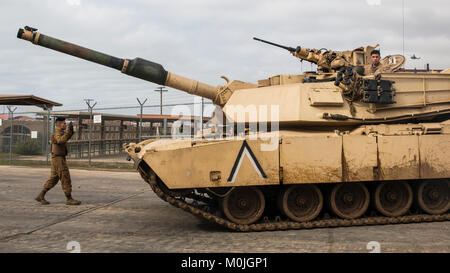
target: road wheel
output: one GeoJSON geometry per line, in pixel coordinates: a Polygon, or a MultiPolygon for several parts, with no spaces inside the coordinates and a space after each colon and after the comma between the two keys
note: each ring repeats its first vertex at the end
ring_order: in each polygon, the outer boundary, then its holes
{"type": "Polygon", "coordinates": [[[417,195],[417,203],[421,209],[427,213],[434,215],[446,213],[450,208],[450,181],[446,180],[427,180],[421,182],[418,188],[417,195]]]}
{"type": "Polygon", "coordinates": [[[231,221],[237,224],[251,224],[257,221],[262,215],[264,211],[265,207],[265,199],[262,191],[257,188],[251,187],[236,187],[232,192],[222,199],[221,204],[222,210],[226,217],[231,221]]]}
{"type": "Polygon", "coordinates": [[[279,208],[281,212],[292,220],[298,222],[303,222],[312,220],[318,216],[322,209],[323,205],[323,197],[320,189],[316,185],[306,184],[300,185],[292,185],[281,191],[278,197],[278,202],[279,208]]]}
{"type": "Polygon", "coordinates": [[[399,181],[400,182],[383,182],[378,185],[374,193],[374,201],[376,209],[382,214],[389,217],[395,217],[403,215],[409,210],[412,204],[413,198],[413,193],[411,188],[408,183],[399,181]]]}
{"type": "Polygon", "coordinates": [[[337,183],[333,188],[330,195],[330,206],[332,211],[338,216],[345,219],[352,219],[357,218],[363,215],[366,211],[369,205],[370,197],[369,193],[366,186],[361,183],[337,183]]]}

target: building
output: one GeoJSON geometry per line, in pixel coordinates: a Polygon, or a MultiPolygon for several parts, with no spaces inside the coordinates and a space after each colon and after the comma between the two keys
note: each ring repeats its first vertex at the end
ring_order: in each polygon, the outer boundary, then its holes
{"type": "Polygon", "coordinates": [[[36,119],[31,117],[23,116],[14,117],[13,122],[10,120],[8,115],[0,115],[1,122],[0,123],[0,153],[8,153],[10,148],[11,132],[11,128],[15,128],[12,131],[12,139],[13,147],[19,143],[29,140],[33,138],[39,144],[41,148],[41,152],[44,152],[45,146],[45,133],[46,129],[44,120],[40,119],[36,119]]]}

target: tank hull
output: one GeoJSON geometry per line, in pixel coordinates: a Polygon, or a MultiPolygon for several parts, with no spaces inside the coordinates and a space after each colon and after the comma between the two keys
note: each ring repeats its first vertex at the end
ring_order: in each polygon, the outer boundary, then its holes
{"type": "Polygon", "coordinates": [[[164,182],[169,189],[251,186],[284,185],[310,183],[326,183],[449,178],[450,174],[450,155],[448,151],[450,144],[450,122],[434,123],[379,125],[367,125],[358,127],[350,132],[331,131],[282,131],[260,135],[217,140],[185,139],[144,142],[127,149],[131,157],[137,160],[144,160],[164,182]],[[135,147],[141,147],[140,153],[134,153],[135,147]]]}
{"type": "Polygon", "coordinates": [[[127,146],[127,151],[144,179],[150,184],[157,195],[173,205],[234,230],[248,231],[275,230],[280,229],[377,224],[388,224],[448,220],[450,178],[450,121],[432,123],[364,125],[345,132],[337,131],[285,130],[259,135],[217,140],[187,139],[148,141],[127,146]],[[184,202],[186,198],[191,198],[204,205],[198,207],[184,202]],[[334,222],[329,221],[330,214],[334,222]]]}

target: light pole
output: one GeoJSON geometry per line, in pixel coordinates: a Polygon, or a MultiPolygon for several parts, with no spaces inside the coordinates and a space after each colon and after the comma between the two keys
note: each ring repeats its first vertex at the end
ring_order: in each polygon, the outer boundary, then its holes
{"type": "Polygon", "coordinates": [[[160,92],[160,115],[162,115],[162,94],[163,92],[167,92],[169,90],[163,88],[165,87],[161,86],[159,86],[161,87],[157,87],[155,91],[154,89],[155,92],[160,92]]]}
{"type": "Polygon", "coordinates": [[[92,117],[93,109],[97,103],[96,101],[91,107],[91,101],[93,101],[93,99],[85,99],[85,101],[88,106],[90,116],[89,125],[90,125],[89,127],[88,152],[88,165],[91,166],[91,151],[92,133],[93,126],[92,117]]]}
{"type": "Polygon", "coordinates": [[[11,166],[12,162],[12,151],[13,133],[14,129],[13,124],[13,114],[15,110],[16,112],[17,106],[16,108],[15,106],[13,110],[11,106],[7,106],[9,112],[10,118],[10,124],[11,124],[10,128],[10,132],[9,155],[9,163],[11,166]]]}
{"type": "Polygon", "coordinates": [[[140,105],[140,115],[139,132],[139,142],[141,142],[142,138],[142,131],[143,109],[143,105],[146,103],[147,99],[146,99],[142,102],[141,102],[138,97],[137,100],[140,105]]]}
{"type": "Polygon", "coordinates": [[[45,145],[46,161],[46,165],[50,164],[49,163],[49,145],[51,137],[50,138],[51,133],[50,128],[51,130],[50,122],[50,118],[51,114],[52,106],[48,105],[46,105],[44,109],[45,110],[47,111],[47,117],[46,119],[47,123],[45,128],[46,130],[45,136],[46,134],[45,145]]]}

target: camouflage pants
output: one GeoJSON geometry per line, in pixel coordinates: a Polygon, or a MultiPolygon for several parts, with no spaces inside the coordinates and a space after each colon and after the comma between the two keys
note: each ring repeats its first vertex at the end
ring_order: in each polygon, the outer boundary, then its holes
{"type": "Polygon", "coordinates": [[[47,191],[54,187],[57,184],[60,179],[61,181],[62,189],[65,195],[68,197],[71,195],[72,188],[70,175],[69,171],[65,157],[59,156],[55,156],[57,157],[52,157],[51,164],[51,174],[49,178],[44,185],[43,190],[47,191]]]}

